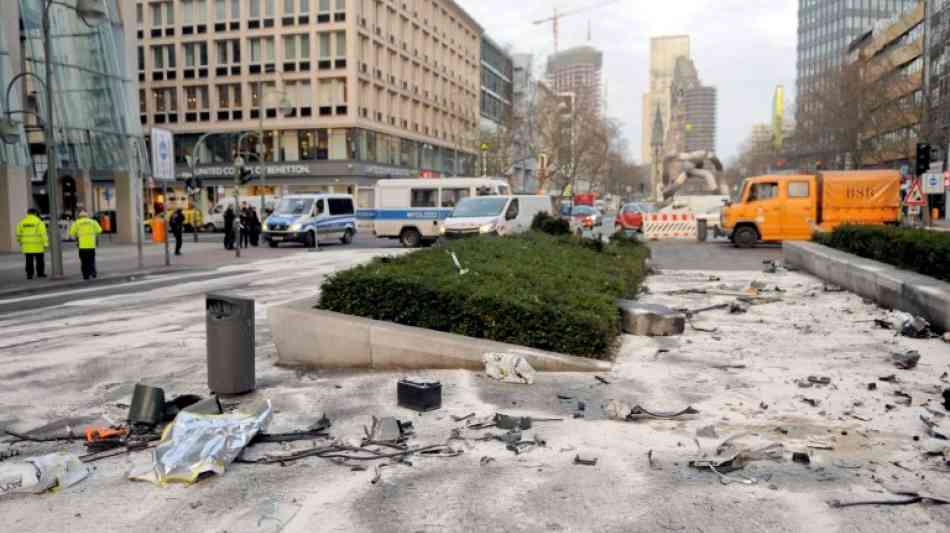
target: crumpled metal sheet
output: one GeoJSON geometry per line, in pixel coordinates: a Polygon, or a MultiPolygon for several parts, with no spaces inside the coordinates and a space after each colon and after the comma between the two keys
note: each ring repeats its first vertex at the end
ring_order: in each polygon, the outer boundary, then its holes
{"type": "Polygon", "coordinates": [[[516,353],[500,352],[498,353],[486,353],[482,355],[482,359],[485,369],[486,375],[496,380],[508,383],[529,384],[534,384],[536,372],[531,366],[524,357],[516,353]]]}
{"type": "Polygon", "coordinates": [[[227,466],[232,463],[258,432],[262,431],[269,422],[272,412],[271,402],[267,401],[252,405],[249,410],[217,415],[210,415],[182,411],[164,431],[160,444],[153,450],[151,464],[137,466],[129,473],[129,479],[148,481],[162,486],[170,482],[194,483],[202,473],[209,472],[223,474],[227,466]]]}

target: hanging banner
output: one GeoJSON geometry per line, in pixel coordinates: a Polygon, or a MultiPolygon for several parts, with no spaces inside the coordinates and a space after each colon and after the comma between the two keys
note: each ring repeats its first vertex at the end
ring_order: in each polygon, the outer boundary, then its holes
{"type": "Polygon", "coordinates": [[[152,153],[152,169],[155,180],[160,181],[175,181],[174,143],[172,131],[156,128],[151,128],[150,138],[152,153]]]}

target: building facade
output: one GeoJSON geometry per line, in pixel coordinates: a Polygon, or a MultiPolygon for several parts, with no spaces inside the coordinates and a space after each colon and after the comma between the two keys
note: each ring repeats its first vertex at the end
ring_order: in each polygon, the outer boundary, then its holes
{"type": "Polygon", "coordinates": [[[603,56],[602,52],[590,46],[579,46],[553,54],[548,58],[546,74],[549,83],[554,91],[560,93],[572,93],[578,96],[577,107],[585,112],[601,113],[602,109],[602,78],[603,56]]]}
{"type": "Polygon", "coordinates": [[[690,58],[690,38],[686,35],[676,35],[650,38],[650,57],[649,88],[642,98],[642,131],[641,160],[646,164],[652,163],[654,159],[655,137],[654,132],[657,122],[668,126],[671,121],[671,111],[670,92],[677,61],[681,57],[690,58]],[[656,112],[658,108],[660,113],[658,122],[656,112]]]}
{"type": "Polygon", "coordinates": [[[536,105],[537,84],[534,75],[534,59],[532,54],[513,54],[513,98],[512,113],[515,118],[512,147],[513,151],[513,165],[511,179],[513,191],[533,192],[538,190],[539,184],[537,177],[538,162],[537,158],[536,120],[534,112],[536,105]]]}
{"type": "Polygon", "coordinates": [[[841,65],[849,44],[876,24],[893,18],[916,5],[919,0],[799,0],[798,5],[797,87],[799,113],[815,111],[811,107],[817,105],[812,95],[821,89],[824,76],[833,68],[841,65]]]}
{"type": "Polygon", "coordinates": [[[928,51],[925,59],[928,63],[928,99],[930,106],[927,115],[929,119],[926,130],[929,142],[942,148],[945,156],[945,168],[950,169],[950,0],[933,0],[929,2],[928,25],[930,33],[928,51]]]}
{"type": "Polygon", "coordinates": [[[686,134],[686,148],[688,152],[703,150],[716,152],[717,126],[717,88],[710,86],[698,85],[687,90],[685,99],[687,119],[686,134]]]}
{"type": "Polygon", "coordinates": [[[0,148],[0,249],[8,252],[17,249],[10,223],[22,217],[29,206],[48,214],[50,202],[47,179],[46,141],[42,125],[52,115],[56,128],[55,164],[58,172],[58,202],[64,215],[74,217],[79,210],[95,211],[115,208],[120,241],[133,242],[139,225],[134,220],[137,191],[148,165],[139,122],[136,117],[136,83],[129,68],[130,36],[123,25],[124,9],[132,9],[132,4],[110,0],[100,3],[108,16],[103,23],[93,27],[79,17],[73,0],[49,4],[50,20],[52,79],[46,79],[46,56],[44,52],[42,19],[45,2],[41,0],[12,0],[3,4],[0,26],[0,82],[5,90],[13,76],[27,72],[14,86],[9,102],[3,102],[3,110],[13,112],[12,118],[21,124],[24,132],[19,142],[0,148]],[[47,109],[44,89],[48,83],[52,89],[52,109],[47,109]]]}
{"type": "Polygon", "coordinates": [[[480,56],[481,78],[480,103],[480,114],[482,119],[481,126],[490,128],[508,124],[512,113],[514,67],[512,57],[504,50],[484,34],[481,41],[480,56]]]}
{"type": "Polygon", "coordinates": [[[392,177],[474,175],[479,122],[481,27],[452,0],[383,1],[375,0],[150,0],[136,2],[137,48],[141,125],[169,129],[175,134],[175,154],[179,178],[199,178],[211,198],[234,179],[233,159],[238,149],[256,163],[253,173],[263,180],[252,183],[263,193],[321,191],[348,192],[357,196],[360,207],[372,206],[372,187],[378,179],[392,177]],[[246,145],[236,147],[237,138],[245,132],[246,145]],[[198,140],[208,134],[204,146],[195,151],[198,140]]]}

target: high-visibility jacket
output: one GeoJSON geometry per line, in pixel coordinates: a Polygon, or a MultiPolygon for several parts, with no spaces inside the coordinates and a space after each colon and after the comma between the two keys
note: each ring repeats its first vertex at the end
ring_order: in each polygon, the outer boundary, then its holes
{"type": "Polygon", "coordinates": [[[88,217],[79,217],[71,226],[69,232],[70,236],[77,238],[80,249],[96,249],[96,237],[102,233],[102,229],[98,222],[88,217]]]}
{"type": "Polygon", "coordinates": [[[23,254],[43,253],[48,246],[48,238],[46,226],[42,219],[34,215],[27,215],[18,224],[16,228],[16,238],[21,248],[23,254]]]}

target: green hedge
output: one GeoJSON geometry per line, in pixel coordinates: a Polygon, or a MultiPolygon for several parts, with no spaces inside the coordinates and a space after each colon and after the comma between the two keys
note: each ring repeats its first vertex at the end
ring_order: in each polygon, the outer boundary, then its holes
{"type": "Polygon", "coordinates": [[[815,233],[814,240],[822,244],[863,257],[887,263],[903,269],[912,271],[946,281],[950,281],[950,233],[920,229],[882,226],[842,225],[830,233],[815,233]]]}
{"type": "Polygon", "coordinates": [[[646,247],[634,241],[619,239],[597,251],[596,246],[570,236],[556,237],[537,232],[512,237],[480,237],[447,242],[445,247],[422,250],[395,258],[380,258],[369,264],[338,273],[323,283],[319,308],[359,316],[595,358],[607,358],[620,329],[616,298],[635,298],[645,273],[644,260],[650,253],[646,247]],[[454,266],[450,252],[454,252],[467,273],[461,276],[454,266]]]}

